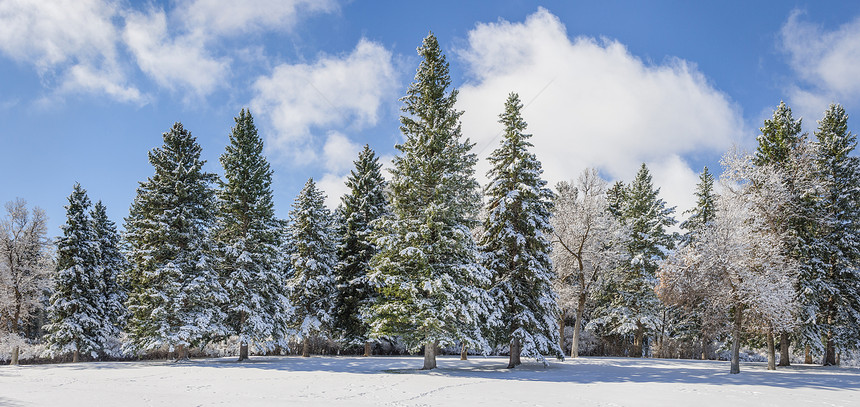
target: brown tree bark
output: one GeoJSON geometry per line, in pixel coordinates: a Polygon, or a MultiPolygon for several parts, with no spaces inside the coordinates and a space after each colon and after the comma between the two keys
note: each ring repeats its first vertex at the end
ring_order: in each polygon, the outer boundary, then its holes
{"type": "Polygon", "coordinates": [[[774,336],[772,331],[769,331],[766,336],[767,344],[767,370],[776,370],[775,357],[775,341],[774,336]]]}
{"type": "Polygon", "coordinates": [[[778,366],[790,366],[790,339],[787,333],[780,333],[780,360],[778,366]]]}
{"type": "Polygon", "coordinates": [[[582,325],[582,318],[583,318],[586,300],[586,296],[583,292],[579,296],[578,301],[572,342],[571,353],[571,358],[578,358],[579,354],[578,350],[581,333],[582,325]]]}
{"type": "Polygon", "coordinates": [[[462,346],[460,358],[460,360],[467,360],[467,348],[465,342],[462,346]]]}
{"type": "Polygon", "coordinates": [[[709,339],[707,335],[703,334],[701,339],[702,345],[701,360],[708,360],[708,349],[709,339]]]}
{"type": "Polygon", "coordinates": [[[76,349],[73,353],[73,358],[72,362],[75,363],[79,363],[80,361],[80,354],[79,350],[76,349]]]}
{"type": "Polygon", "coordinates": [[[14,346],[12,350],[10,365],[18,365],[19,363],[19,352],[20,350],[18,346],[14,346]]]}
{"type": "Polygon", "coordinates": [[[176,359],[177,361],[188,360],[188,354],[187,349],[185,345],[178,345],[176,348],[176,359]]]}
{"type": "Polygon", "coordinates": [[[740,373],[739,364],[740,335],[742,326],[743,308],[740,306],[736,306],[733,330],[732,335],[732,348],[731,361],[730,374],[736,374],[740,373]]]}
{"type": "Polygon", "coordinates": [[[519,339],[514,338],[510,345],[510,350],[509,363],[507,368],[511,369],[521,364],[521,359],[520,357],[522,348],[519,339]]]}
{"type": "Polygon", "coordinates": [[[562,314],[559,319],[559,348],[561,349],[562,353],[564,352],[565,336],[565,321],[564,317],[562,312],[562,314]]]}
{"type": "Polygon", "coordinates": [[[367,357],[371,356],[372,352],[371,342],[367,341],[366,341],[364,345],[364,354],[363,356],[367,357]]]}
{"type": "Polygon", "coordinates": [[[811,349],[810,345],[806,345],[804,349],[804,363],[807,364],[812,364],[813,362],[811,353],[811,349]]]}
{"type": "Polygon", "coordinates": [[[431,370],[437,368],[436,359],[436,352],[437,342],[430,342],[425,345],[424,360],[424,365],[421,370],[431,370]]]}
{"type": "Polygon", "coordinates": [[[305,337],[303,341],[302,353],[302,357],[310,357],[310,349],[309,338],[305,337]]]}
{"type": "Polygon", "coordinates": [[[238,361],[240,362],[249,359],[249,353],[248,344],[249,343],[245,342],[240,344],[240,352],[238,361]]]}
{"type": "Polygon", "coordinates": [[[643,344],[644,334],[644,327],[641,322],[637,322],[637,327],[634,336],[633,352],[633,356],[638,358],[642,357],[643,344]]]}
{"type": "Polygon", "coordinates": [[[835,347],[832,338],[828,337],[825,343],[825,348],[823,364],[825,366],[830,366],[837,365],[836,354],[835,347]]]}

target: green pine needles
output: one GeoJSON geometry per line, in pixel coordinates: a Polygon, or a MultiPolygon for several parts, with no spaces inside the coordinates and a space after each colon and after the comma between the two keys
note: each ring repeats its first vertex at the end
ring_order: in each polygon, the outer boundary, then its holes
{"type": "Polygon", "coordinates": [[[552,248],[550,240],[552,229],[550,222],[553,195],[542,178],[541,164],[529,149],[534,146],[527,140],[532,136],[523,132],[527,126],[521,115],[522,105],[517,94],[510,93],[499,121],[504,127],[504,137],[500,145],[488,158],[493,167],[488,173],[489,183],[485,190],[487,215],[484,221],[481,248],[484,253],[484,263],[493,275],[491,294],[498,308],[500,326],[488,325],[488,331],[497,341],[510,346],[510,361],[508,367],[512,368],[519,364],[521,355],[542,360],[547,353],[562,358],[562,352],[558,345],[558,331],[554,328],[559,314],[551,284],[554,276],[550,255],[552,248]]]}

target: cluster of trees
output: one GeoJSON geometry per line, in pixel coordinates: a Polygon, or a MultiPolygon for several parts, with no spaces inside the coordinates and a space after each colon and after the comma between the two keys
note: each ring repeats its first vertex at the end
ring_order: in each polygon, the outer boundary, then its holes
{"type": "Polygon", "coordinates": [[[765,123],[754,155],[733,151],[723,158],[724,172],[716,189],[714,176],[705,168],[682,234],[672,233],[675,209],[666,206],[644,163],[632,182],[609,185],[591,168],[574,182],[562,182],[551,192],[530,144],[519,97],[511,92],[499,117],[504,137],[490,156],[489,182],[482,190],[475,179],[473,144],[461,134],[456,90],[451,88],[448,63],[431,33],[417,50],[422,61],[403,101],[401,124],[404,142],[398,145],[389,181],[383,177],[377,155],[366,145],[347,180],[350,190],[333,213],[324,206],[324,195],[310,178],[296,199],[288,220],[277,219],[273,210],[272,174],[250,112],[241,110],[221,161],[224,179],[205,171],[199,144],[179,122],[163,135],[163,145],[148,154],[155,174],[139,185],[121,240],[100,202],[93,207],[79,184],[68,199],[67,220],[52,256],[41,210],[28,213],[24,201],[8,203],[0,251],[0,321],[7,334],[26,335],[33,325],[44,325],[46,343],[54,354],[102,356],[111,342],[121,341],[127,353],[170,350],[181,360],[190,348],[231,337],[238,338],[241,361],[255,352],[278,352],[291,343],[302,343],[302,355],[309,356],[311,339],[324,336],[348,345],[364,345],[365,356],[376,339],[396,337],[413,351],[424,350],[424,369],[434,369],[440,346],[489,352],[504,347],[512,369],[522,358],[564,357],[566,324],[573,322],[570,356],[579,357],[584,331],[600,340],[596,353],[638,356],[689,357],[693,348],[704,358],[712,357],[715,344],[732,342],[732,372],[737,372],[740,343],[767,344],[772,366],[778,336],[782,363],[788,363],[791,342],[824,355],[824,364],[836,363],[837,351],[860,346],[860,162],[850,155],[857,144],[843,109],[835,104],[826,112],[811,142],[783,103],[765,123]]]}

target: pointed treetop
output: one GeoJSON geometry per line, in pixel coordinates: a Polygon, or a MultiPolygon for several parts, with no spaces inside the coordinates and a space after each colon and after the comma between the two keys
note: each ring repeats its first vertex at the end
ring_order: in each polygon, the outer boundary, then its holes
{"type": "Polygon", "coordinates": [[[782,100],[774,112],[772,118],[765,121],[764,126],[760,129],[761,133],[757,138],[759,145],[755,154],[754,165],[763,165],[776,163],[783,164],[788,161],[792,151],[797,147],[801,140],[801,119],[793,120],[791,109],[782,100]]]}
{"type": "Polygon", "coordinates": [[[825,151],[827,156],[839,160],[844,159],[852,151],[857,147],[857,140],[855,135],[848,131],[848,116],[842,106],[838,104],[831,104],[822,119],[818,122],[819,126],[815,134],[818,140],[819,147],[825,151]]]}

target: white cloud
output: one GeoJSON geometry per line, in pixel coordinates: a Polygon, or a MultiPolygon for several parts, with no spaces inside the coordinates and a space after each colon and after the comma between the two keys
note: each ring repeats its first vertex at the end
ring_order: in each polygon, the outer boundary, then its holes
{"type": "Polygon", "coordinates": [[[41,77],[57,77],[60,92],[81,91],[91,93],[103,93],[122,101],[140,102],[143,97],[139,90],[129,84],[117,56],[117,30],[112,20],[118,16],[119,7],[115,2],[107,0],[12,0],[0,2],[0,52],[17,61],[32,64],[41,77]]]}
{"type": "Polygon", "coordinates": [[[328,171],[336,173],[343,173],[353,168],[353,161],[357,159],[358,154],[361,149],[361,146],[349,140],[346,136],[341,133],[332,131],[329,134],[323,148],[323,152],[325,160],[325,166],[328,171]]]}
{"type": "Polygon", "coordinates": [[[326,193],[325,204],[329,209],[334,210],[341,202],[341,197],[349,192],[349,189],[345,183],[349,174],[344,174],[340,175],[331,173],[327,173],[322,178],[317,181],[317,186],[326,193]]]}
{"type": "Polygon", "coordinates": [[[345,184],[347,178],[350,170],[354,168],[354,160],[357,159],[361,146],[353,142],[341,133],[332,130],[328,135],[322,150],[324,163],[326,172],[319,181],[319,187],[327,193],[326,204],[330,209],[335,209],[340,202],[340,198],[345,194],[349,192],[349,188],[345,184]]]}
{"type": "Polygon", "coordinates": [[[201,40],[192,36],[170,36],[168,29],[168,17],[164,11],[154,9],[146,13],[132,12],[127,15],[123,38],[134,55],[141,70],[150,76],[160,85],[166,88],[175,90],[179,87],[193,91],[196,96],[204,96],[212,91],[218,86],[225,83],[229,70],[229,60],[225,58],[216,58],[208,54],[201,40]]]}
{"type": "Polygon", "coordinates": [[[517,91],[526,106],[522,113],[528,124],[537,156],[543,163],[545,176],[552,185],[561,180],[575,179],[585,167],[596,167],[611,178],[630,181],[642,162],[647,162],[654,175],[655,182],[670,205],[677,205],[682,212],[692,200],[696,171],[691,170],[682,157],[691,154],[719,156],[744,132],[741,115],[727,96],[713,87],[694,65],[679,59],[672,59],[661,65],[648,65],[616,41],[581,37],[571,40],[567,35],[565,26],[547,10],[541,8],[522,23],[500,22],[477,25],[469,34],[467,47],[457,53],[466,63],[470,80],[461,88],[458,107],[464,110],[463,133],[475,142],[480,161],[478,173],[482,176],[489,168],[485,158],[497,147],[502,128],[497,121],[508,92],[517,91]]]}
{"type": "Polygon", "coordinates": [[[397,80],[392,61],[392,53],[382,46],[363,38],[350,54],[341,56],[322,55],[314,64],[283,64],[275,67],[271,75],[258,78],[253,86],[255,95],[251,103],[252,109],[267,121],[274,131],[268,132],[267,141],[270,148],[287,156],[299,165],[308,164],[317,159],[316,151],[321,143],[312,136],[314,128],[361,128],[376,123],[379,110],[383,102],[391,97],[397,80]]]}
{"type": "Polygon", "coordinates": [[[233,36],[266,29],[282,30],[291,28],[297,23],[300,11],[306,14],[318,12],[332,12],[338,9],[337,3],[332,0],[247,0],[243,1],[227,0],[194,0],[178,6],[177,15],[189,27],[189,31],[207,40],[222,36],[233,36]]]}
{"type": "Polygon", "coordinates": [[[788,90],[793,107],[805,115],[820,116],[830,102],[838,102],[848,106],[860,106],[860,49],[860,16],[832,31],[828,31],[817,25],[801,20],[802,12],[795,10],[791,14],[781,30],[782,47],[787,52],[791,68],[796,72],[803,83],[790,85],[788,90]]]}

